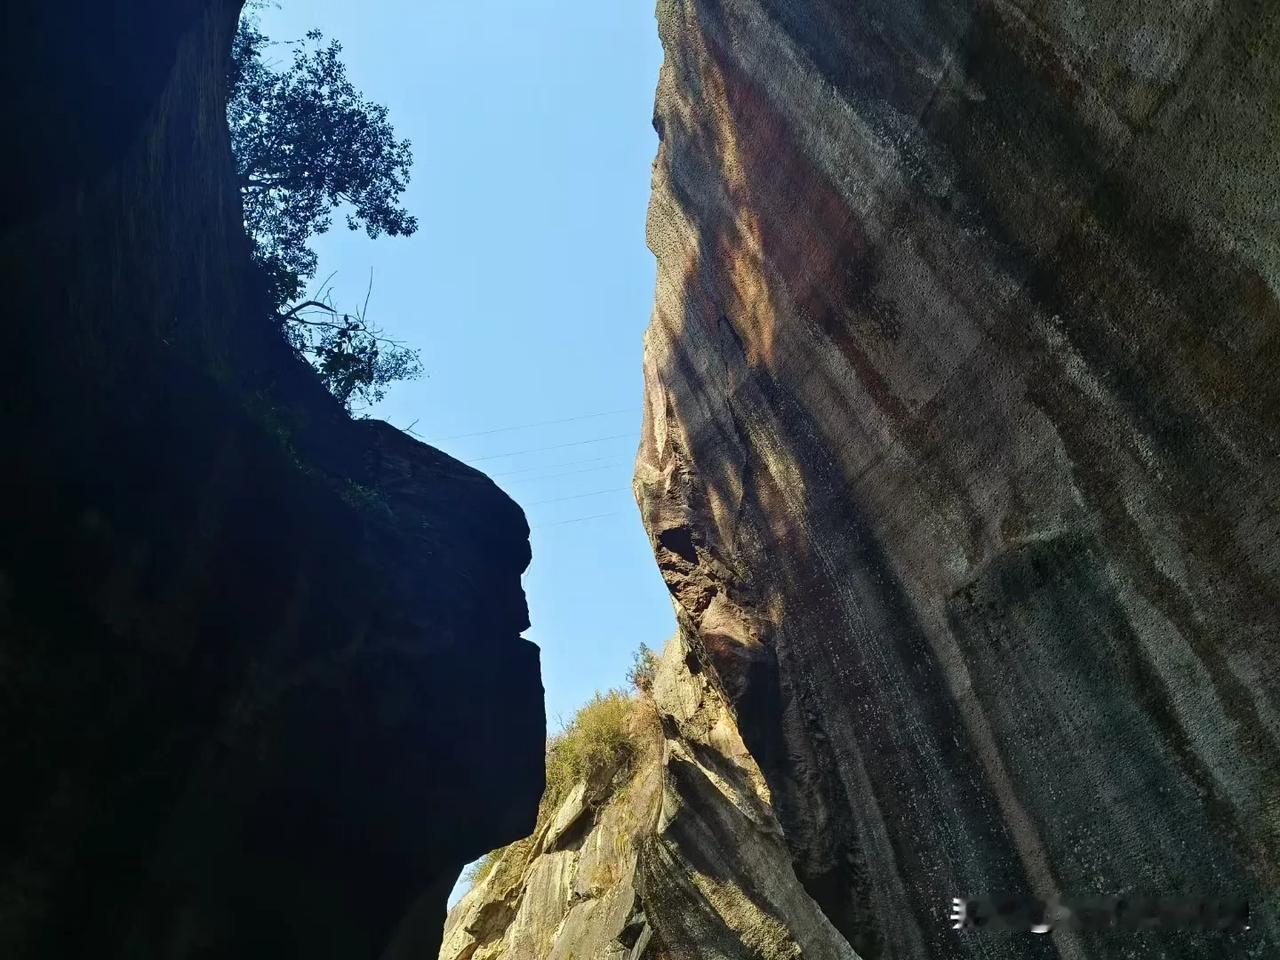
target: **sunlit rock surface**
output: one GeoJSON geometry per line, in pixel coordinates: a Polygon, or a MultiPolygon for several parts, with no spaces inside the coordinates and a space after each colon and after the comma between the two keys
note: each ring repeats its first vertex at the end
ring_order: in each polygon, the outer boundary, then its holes
{"type": "Polygon", "coordinates": [[[447,895],[462,864],[531,830],[543,784],[544,719],[536,649],[519,635],[529,623],[519,579],[530,558],[522,512],[482,474],[376,420],[352,420],[287,347],[251,273],[225,127],[223,83],[238,3],[194,0],[70,4],[21,1],[6,7],[0,39],[15,174],[6,178],[0,249],[9,323],[0,362],[0,430],[5,448],[0,556],[0,958],[89,957],[147,960],[423,958],[438,949],[447,895]]]}
{"type": "MultiPolygon", "coordinates": [[[[654,119],[660,138],[648,232],[659,270],[656,308],[646,341],[647,413],[635,481],[643,515],[696,662],[730,706],[799,881],[853,948],[868,958],[1266,957],[1280,955],[1276,898],[1280,885],[1280,348],[1280,6],[1204,3],[661,0],[657,15],[666,52],[654,119]],[[1253,904],[1253,929],[1240,935],[1058,930],[1043,937],[952,932],[946,920],[951,897],[990,892],[1050,898],[1131,892],[1190,897],[1244,894],[1253,904]]],[[[716,897],[693,881],[711,838],[682,832],[682,844],[654,843],[648,863],[696,902],[682,917],[717,915],[716,897]]],[[[668,781],[692,783],[711,762],[668,762],[668,781]]],[[[653,916],[657,934],[680,927],[676,916],[653,916]]]]}
{"type": "Polygon", "coordinates": [[[450,912],[439,960],[493,960],[500,957],[533,960],[749,960],[859,960],[797,880],[779,825],[771,810],[768,789],[737,732],[731,712],[707,676],[689,665],[697,662],[680,636],[668,645],[658,669],[653,700],[661,729],[646,746],[633,776],[622,785],[610,782],[608,769],[596,784],[578,784],[540,825],[529,843],[510,847],[495,867],[450,912]]]}

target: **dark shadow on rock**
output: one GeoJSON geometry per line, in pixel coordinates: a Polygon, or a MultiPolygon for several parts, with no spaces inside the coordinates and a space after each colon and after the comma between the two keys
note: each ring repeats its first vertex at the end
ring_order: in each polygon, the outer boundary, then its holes
{"type": "Polygon", "coordinates": [[[21,110],[42,115],[22,147],[27,164],[50,174],[41,192],[6,210],[0,265],[16,318],[1,367],[0,427],[6,439],[0,543],[0,713],[6,733],[0,761],[0,953],[7,957],[378,957],[394,939],[426,956],[444,921],[444,897],[464,862],[530,831],[543,787],[544,721],[537,649],[519,636],[529,623],[519,579],[530,558],[523,513],[482,474],[376,421],[352,421],[283,341],[250,267],[223,116],[226,57],[238,4],[209,0],[168,4],[16,4],[5,7],[4,62],[36,99],[21,110]]]}

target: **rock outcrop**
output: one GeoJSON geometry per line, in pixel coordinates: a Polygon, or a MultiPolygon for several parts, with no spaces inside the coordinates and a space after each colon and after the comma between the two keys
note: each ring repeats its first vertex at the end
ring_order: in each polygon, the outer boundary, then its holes
{"type": "Polygon", "coordinates": [[[497,863],[450,912],[439,960],[692,960],[696,958],[757,958],[761,960],[859,960],[798,881],[763,778],[738,734],[732,712],[679,635],[668,646],[658,667],[650,708],[642,698],[638,710],[656,709],[655,737],[627,778],[614,777],[612,768],[574,786],[554,809],[548,810],[529,841],[508,848],[497,863]]]}
{"type": "MultiPolygon", "coordinates": [[[[648,403],[636,474],[638,500],[694,662],[726,703],[767,794],[797,881],[862,958],[1258,958],[1280,954],[1280,341],[1280,9],[1271,4],[869,0],[660,0],[657,13],[665,52],[654,122],[660,138],[648,232],[660,276],[644,362],[648,403]],[[986,893],[1038,897],[1128,894],[1249,897],[1254,925],[1245,933],[1055,929],[1049,937],[950,930],[950,898],[986,893]]],[[[697,943],[700,918],[722,916],[698,858],[725,854],[711,828],[653,846],[651,879],[687,898],[682,911],[650,916],[658,936],[697,943]]],[[[667,783],[694,783],[730,759],[717,750],[668,766],[667,783]]],[[[743,942],[683,956],[769,956],[743,942]]]]}
{"type": "Polygon", "coordinates": [[[353,421],[285,345],[251,269],[223,117],[226,56],[240,4],[226,0],[73,4],[23,2],[6,7],[2,38],[11,149],[22,157],[7,185],[0,262],[10,315],[0,369],[5,508],[0,525],[0,954],[7,958],[420,957],[436,952],[447,893],[463,863],[531,830],[543,781],[544,725],[536,648],[520,637],[528,618],[519,578],[530,557],[522,512],[482,474],[374,420],[353,421]]]}
{"type": "Polygon", "coordinates": [[[623,789],[582,783],[451,912],[441,960],[610,958],[1097,958],[1272,957],[1280,946],[1280,702],[1280,457],[1279,207],[1275,179],[1280,133],[1280,16],[1258,5],[966,4],[757,0],[661,0],[657,14],[666,51],[654,121],[661,139],[648,231],[659,269],[657,304],[646,344],[647,405],[636,493],[680,621],[653,690],[663,738],[623,789]],[[1252,929],[1230,933],[1057,927],[1047,936],[950,929],[951,898],[983,894],[1033,899],[1142,894],[1191,899],[1242,895],[1252,903],[1252,929]]]}

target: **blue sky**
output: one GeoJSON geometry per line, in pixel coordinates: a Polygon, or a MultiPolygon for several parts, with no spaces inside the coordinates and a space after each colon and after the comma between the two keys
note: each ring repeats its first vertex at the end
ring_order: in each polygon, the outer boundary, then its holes
{"type": "Polygon", "coordinates": [[[373,415],[414,431],[435,445],[485,470],[525,507],[532,529],[533,563],[524,580],[533,624],[528,636],[540,645],[549,722],[568,717],[596,690],[622,684],[633,651],[642,641],[659,648],[673,628],[672,612],[629,489],[642,405],[641,341],[652,303],[655,264],[644,244],[644,219],[656,140],[650,121],[661,54],[650,0],[393,0],[360,5],[334,0],[285,0],[258,13],[265,33],[274,39],[295,39],[314,26],[343,43],[349,77],[370,99],[387,104],[398,135],[413,140],[415,165],[405,204],[421,223],[415,237],[372,240],[338,223],[315,242],[322,277],[334,270],[337,305],[360,302],[373,268],[370,318],[392,336],[420,348],[427,376],[395,387],[373,415]],[[575,421],[473,436],[460,435],[578,417],[575,421]]]}

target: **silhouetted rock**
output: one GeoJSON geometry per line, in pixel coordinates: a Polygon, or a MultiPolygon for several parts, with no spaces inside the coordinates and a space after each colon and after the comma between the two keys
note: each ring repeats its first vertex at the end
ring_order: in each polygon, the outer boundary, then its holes
{"type": "Polygon", "coordinates": [[[482,474],[376,420],[352,420],[285,344],[250,265],[223,117],[226,56],[239,5],[228,2],[41,4],[24,1],[6,9],[2,59],[24,101],[10,104],[10,149],[23,155],[0,246],[9,320],[1,364],[4,508],[0,529],[0,815],[0,954],[8,958],[417,957],[435,954],[448,891],[463,863],[532,829],[543,780],[544,725],[537,650],[519,635],[528,624],[520,577],[530,558],[523,513],[482,474]]]}

